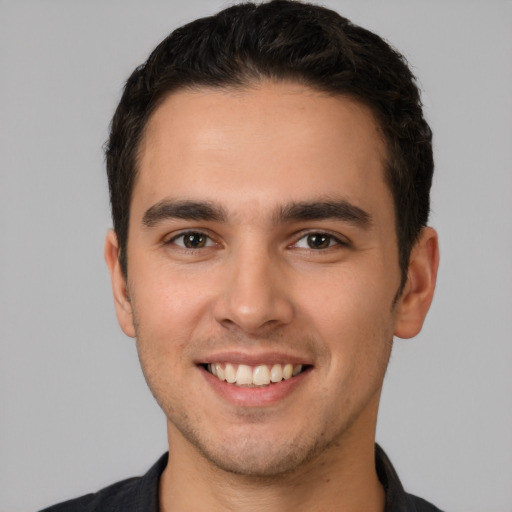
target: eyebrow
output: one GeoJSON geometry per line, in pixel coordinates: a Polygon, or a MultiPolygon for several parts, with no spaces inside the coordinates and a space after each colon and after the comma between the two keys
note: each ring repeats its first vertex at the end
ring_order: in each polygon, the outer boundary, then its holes
{"type": "Polygon", "coordinates": [[[170,219],[180,219],[198,221],[210,221],[225,222],[227,216],[223,208],[210,202],[186,200],[162,200],[149,208],[144,214],[142,221],[143,225],[149,228],[153,227],[162,221],[170,219]]]}
{"type": "Polygon", "coordinates": [[[332,219],[344,221],[366,229],[372,225],[372,219],[370,214],[362,209],[345,200],[325,200],[323,201],[301,202],[293,202],[279,209],[275,217],[275,223],[284,222],[314,220],[323,220],[332,219]]]}
{"type": "MultiPolygon", "coordinates": [[[[367,212],[345,200],[325,200],[319,201],[292,202],[277,209],[273,216],[273,222],[277,224],[296,221],[321,220],[332,219],[341,220],[363,228],[368,228],[372,225],[371,216],[367,212]]],[[[142,222],[145,227],[150,228],[165,220],[178,219],[197,221],[205,221],[226,222],[228,217],[223,207],[212,202],[187,200],[171,200],[167,199],[158,202],[149,208],[144,214],[142,222]]]]}

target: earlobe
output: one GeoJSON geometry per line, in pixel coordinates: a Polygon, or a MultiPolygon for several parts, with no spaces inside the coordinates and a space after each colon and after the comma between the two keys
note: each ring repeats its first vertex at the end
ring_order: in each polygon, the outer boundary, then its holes
{"type": "Polygon", "coordinates": [[[105,242],[104,255],[110,274],[115,307],[118,321],[121,328],[126,335],[131,337],[135,337],[135,333],[133,311],[128,291],[126,280],[123,274],[119,260],[119,247],[117,237],[114,231],[110,230],[107,234],[105,242]]]}
{"type": "Polygon", "coordinates": [[[411,252],[407,281],[397,305],[394,335],[401,338],[410,338],[416,336],[420,331],[432,301],[436,283],[439,260],[439,249],[437,232],[432,228],[426,226],[422,231],[411,252]]]}

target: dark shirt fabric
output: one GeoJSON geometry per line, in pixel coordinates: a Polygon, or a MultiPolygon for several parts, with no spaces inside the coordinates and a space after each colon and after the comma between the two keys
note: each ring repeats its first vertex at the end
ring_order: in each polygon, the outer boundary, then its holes
{"type": "MultiPolygon", "coordinates": [[[[158,486],[160,477],[167,465],[168,453],[160,458],[144,476],[121,481],[92,494],[58,504],[45,509],[39,512],[159,512],[158,497],[158,486]]],[[[390,461],[380,446],[376,445],[375,451],[377,474],[386,492],[386,503],[385,512],[441,512],[438,508],[422,499],[406,493],[390,461]]]]}

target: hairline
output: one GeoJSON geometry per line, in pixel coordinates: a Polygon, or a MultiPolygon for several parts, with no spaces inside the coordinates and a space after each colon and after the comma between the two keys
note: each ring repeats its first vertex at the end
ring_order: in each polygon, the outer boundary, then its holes
{"type": "Polygon", "coordinates": [[[326,97],[339,98],[347,98],[365,107],[373,118],[374,124],[384,146],[385,152],[382,164],[383,179],[392,199],[396,239],[398,250],[398,262],[401,274],[401,283],[398,295],[404,287],[407,275],[402,266],[399,214],[399,209],[391,181],[392,175],[393,162],[396,158],[389,138],[384,131],[384,121],[376,106],[362,96],[353,91],[346,92],[330,90],[299,76],[269,76],[257,71],[250,70],[242,77],[231,82],[215,84],[198,82],[194,83],[182,83],[169,88],[159,94],[155,101],[151,102],[142,120],[142,125],[134,152],[131,186],[126,227],[126,232],[122,270],[125,278],[127,278],[128,270],[128,257],[127,253],[131,220],[132,204],[140,170],[148,128],[152,118],[169,97],[183,91],[195,93],[224,91],[229,92],[241,92],[255,90],[265,84],[284,84],[297,85],[326,97]]]}
{"type": "Polygon", "coordinates": [[[173,95],[180,92],[189,92],[193,93],[225,91],[230,92],[242,92],[256,90],[265,84],[286,85],[298,85],[317,94],[333,98],[347,98],[366,108],[372,117],[378,133],[384,145],[385,153],[382,163],[385,183],[392,196],[394,208],[396,229],[398,228],[398,212],[392,185],[389,180],[390,170],[392,166],[393,152],[383,127],[383,121],[380,117],[376,107],[356,93],[351,91],[343,92],[337,92],[309,83],[305,79],[286,77],[270,77],[260,74],[256,76],[248,76],[246,81],[220,84],[195,83],[191,84],[180,84],[160,94],[145,114],[142,121],[143,124],[136,144],[133,165],[132,183],[128,207],[128,219],[126,244],[128,240],[128,236],[134,191],[137,183],[149,124],[159,108],[173,95]]]}

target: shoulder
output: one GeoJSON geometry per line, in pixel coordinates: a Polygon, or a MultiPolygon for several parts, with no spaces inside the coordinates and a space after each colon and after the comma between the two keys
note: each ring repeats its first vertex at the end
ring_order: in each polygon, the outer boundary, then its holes
{"type": "Polygon", "coordinates": [[[425,500],[406,492],[391,462],[382,448],[377,443],[375,446],[375,460],[377,475],[386,492],[386,512],[441,512],[441,510],[425,500]]]}
{"type": "Polygon", "coordinates": [[[116,483],[104,488],[97,492],[57,504],[39,511],[43,512],[135,512],[139,511],[158,512],[158,489],[160,477],[167,464],[168,454],[164,454],[151,468],[144,476],[131,478],[116,483]]]}
{"type": "Polygon", "coordinates": [[[92,493],[54,505],[44,509],[40,512],[87,512],[91,511],[104,512],[113,511],[128,500],[136,492],[140,478],[131,478],[116,483],[102,489],[96,493],[92,493]]]}
{"type": "Polygon", "coordinates": [[[442,512],[441,510],[432,504],[421,498],[410,494],[406,494],[408,499],[412,506],[408,509],[412,512],[442,512]]]}

